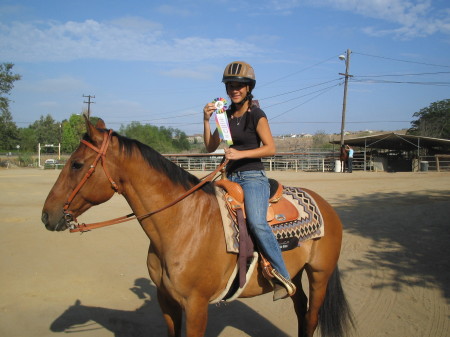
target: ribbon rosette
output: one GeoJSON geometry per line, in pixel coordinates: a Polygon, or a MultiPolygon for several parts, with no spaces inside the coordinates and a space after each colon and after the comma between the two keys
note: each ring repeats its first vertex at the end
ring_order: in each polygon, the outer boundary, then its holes
{"type": "Polygon", "coordinates": [[[214,99],[213,102],[215,106],[216,110],[215,112],[218,113],[224,113],[228,108],[227,104],[228,104],[226,99],[224,98],[219,97],[219,98],[214,99]]]}
{"type": "Polygon", "coordinates": [[[216,110],[215,111],[216,115],[215,116],[216,125],[219,132],[219,135],[221,139],[225,140],[228,145],[232,145],[233,144],[230,130],[227,117],[225,113],[228,107],[226,99],[220,97],[213,100],[214,105],[216,110]]]}

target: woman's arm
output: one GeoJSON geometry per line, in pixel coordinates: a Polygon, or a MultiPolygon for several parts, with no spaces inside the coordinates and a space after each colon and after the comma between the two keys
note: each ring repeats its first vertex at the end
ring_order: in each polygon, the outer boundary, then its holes
{"type": "Polygon", "coordinates": [[[209,152],[213,152],[217,149],[220,144],[220,139],[219,134],[217,128],[212,134],[210,124],[210,119],[212,115],[215,110],[215,107],[213,103],[209,103],[207,104],[206,104],[203,110],[204,116],[203,120],[204,126],[204,134],[203,136],[206,149],[209,152]]]}

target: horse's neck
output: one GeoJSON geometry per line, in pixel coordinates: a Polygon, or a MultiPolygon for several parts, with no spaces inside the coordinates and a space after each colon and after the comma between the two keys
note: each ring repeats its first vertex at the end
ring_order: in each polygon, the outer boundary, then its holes
{"type": "Polygon", "coordinates": [[[166,175],[153,168],[150,168],[146,163],[141,165],[129,165],[129,169],[122,170],[126,176],[121,179],[123,182],[123,189],[122,193],[133,210],[136,215],[146,214],[156,210],[164,206],[176,198],[174,196],[181,195],[183,190],[181,186],[175,186],[166,175]]]}
{"type": "MultiPolygon", "coordinates": [[[[164,172],[160,172],[150,167],[145,162],[145,165],[129,165],[127,168],[127,177],[121,180],[126,181],[124,188],[123,194],[135,214],[138,216],[150,213],[168,205],[184,194],[187,190],[180,185],[173,182],[164,172]]],[[[156,247],[162,247],[183,234],[186,227],[195,225],[190,221],[190,214],[196,211],[197,204],[195,200],[204,197],[204,193],[199,194],[195,193],[172,206],[168,209],[153,215],[140,221],[143,228],[152,243],[156,247]]]]}
{"type": "Polygon", "coordinates": [[[76,310],[77,317],[83,317],[83,323],[77,323],[73,322],[72,325],[77,325],[84,324],[89,321],[92,321],[97,323],[103,327],[111,331],[116,331],[115,327],[116,323],[110,318],[116,316],[121,317],[130,312],[120,310],[104,308],[100,307],[93,307],[82,305],[77,305],[74,310],[76,310]]]}

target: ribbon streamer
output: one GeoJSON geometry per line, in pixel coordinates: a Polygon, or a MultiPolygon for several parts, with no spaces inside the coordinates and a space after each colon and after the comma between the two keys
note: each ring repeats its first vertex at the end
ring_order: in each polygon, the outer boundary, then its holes
{"type": "Polygon", "coordinates": [[[220,97],[213,100],[216,109],[215,112],[215,118],[216,126],[219,132],[219,135],[221,139],[225,140],[228,145],[232,145],[233,144],[230,130],[226,113],[225,113],[228,107],[227,102],[225,98],[220,98],[220,97]]]}

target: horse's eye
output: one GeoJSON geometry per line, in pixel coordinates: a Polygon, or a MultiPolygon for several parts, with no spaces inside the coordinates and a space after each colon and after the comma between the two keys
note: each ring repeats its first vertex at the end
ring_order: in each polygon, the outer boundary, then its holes
{"type": "Polygon", "coordinates": [[[76,161],[72,162],[72,166],[71,164],[72,169],[78,170],[82,168],[83,167],[83,163],[77,162],[76,161]]]}

